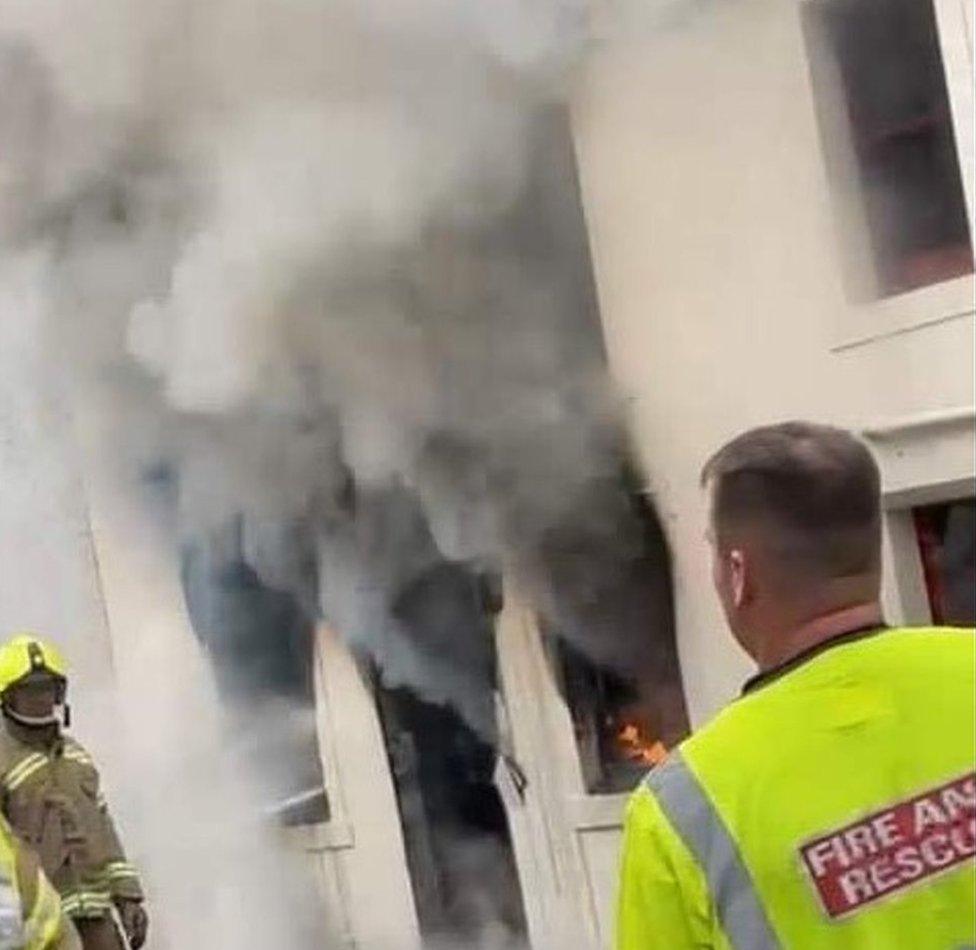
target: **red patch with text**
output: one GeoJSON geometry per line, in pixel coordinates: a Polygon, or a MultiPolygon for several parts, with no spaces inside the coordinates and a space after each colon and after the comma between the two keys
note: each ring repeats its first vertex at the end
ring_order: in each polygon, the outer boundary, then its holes
{"type": "Polygon", "coordinates": [[[832,919],[847,915],[887,895],[896,893],[971,860],[976,856],[976,773],[972,773],[933,790],[896,804],[843,828],[820,837],[802,846],[800,853],[826,911],[832,919]]]}

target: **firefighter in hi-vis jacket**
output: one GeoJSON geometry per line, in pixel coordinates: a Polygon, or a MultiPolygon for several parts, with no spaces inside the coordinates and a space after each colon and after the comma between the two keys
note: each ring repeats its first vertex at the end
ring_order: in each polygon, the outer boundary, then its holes
{"type": "Polygon", "coordinates": [[[844,430],[790,422],[747,432],[724,447],[705,468],[704,481],[710,490],[714,581],[731,630],[760,668],[741,696],[652,770],[629,806],[624,842],[616,950],[973,950],[976,941],[976,633],[969,629],[887,627],[880,606],[881,532],[879,472],[866,448],[844,430]]]}
{"type": "Polygon", "coordinates": [[[57,650],[30,634],[14,637],[0,649],[0,700],[4,722],[0,732],[0,800],[2,811],[17,834],[36,852],[44,871],[60,895],[64,913],[73,920],[86,950],[136,950],[144,944],[148,922],[137,872],[127,860],[99,786],[99,773],[92,758],[81,745],[63,732],[62,719],[67,683],[66,664],[57,650]]]}
{"type": "Polygon", "coordinates": [[[81,950],[81,945],[76,929],[63,913],[58,895],[42,871],[36,856],[26,845],[17,838],[6,822],[0,819],[0,950],[81,950]]]}

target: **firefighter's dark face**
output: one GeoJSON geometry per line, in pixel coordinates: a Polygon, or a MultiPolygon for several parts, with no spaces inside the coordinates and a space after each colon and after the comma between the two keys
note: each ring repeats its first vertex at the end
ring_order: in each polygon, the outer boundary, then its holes
{"type": "Polygon", "coordinates": [[[55,677],[45,673],[34,673],[9,689],[3,700],[15,713],[26,718],[40,720],[52,718],[58,705],[62,702],[64,689],[62,683],[55,677]]]}

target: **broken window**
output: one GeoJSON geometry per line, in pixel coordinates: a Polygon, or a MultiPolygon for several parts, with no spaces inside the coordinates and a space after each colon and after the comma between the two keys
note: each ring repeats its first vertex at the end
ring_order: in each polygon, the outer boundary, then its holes
{"type": "MultiPolygon", "coordinates": [[[[641,547],[634,555],[609,548],[604,553],[610,564],[606,583],[591,587],[580,617],[586,627],[582,636],[570,637],[550,625],[545,638],[556,681],[570,713],[587,791],[593,795],[630,792],[649,769],[663,761],[668,751],[689,733],[675,639],[669,557],[662,529],[649,500],[634,491],[630,496],[630,518],[639,532],[641,547]]],[[[582,559],[592,567],[592,557],[582,559]]]]}
{"type": "Polygon", "coordinates": [[[651,704],[644,701],[635,681],[607,667],[598,665],[568,643],[557,638],[550,638],[548,646],[560,689],[570,711],[585,784],[590,794],[621,793],[631,791],[650,768],[664,760],[669,748],[651,704]]]}
{"type": "Polygon", "coordinates": [[[967,626],[976,626],[976,499],[966,499],[945,503],[918,507],[912,511],[933,623],[967,626]]]}
{"type": "Polygon", "coordinates": [[[853,176],[876,279],[875,296],[889,296],[973,272],[973,252],[935,15],[931,0],[810,0],[803,7],[805,31],[811,47],[814,88],[829,170],[838,194],[844,194],[853,176]]]}
{"type": "Polygon", "coordinates": [[[410,688],[386,688],[375,675],[374,686],[395,787],[408,863],[421,930],[427,947],[469,946],[522,947],[527,929],[517,869],[504,805],[493,780],[498,754],[492,743],[476,732],[452,707],[427,701],[410,688]]]}
{"type": "Polygon", "coordinates": [[[220,696],[233,725],[234,750],[259,784],[267,813],[288,827],[326,822],[330,816],[316,729],[313,677],[314,624],[293,594],[268,586],[246,562],[242,553],[240,523],[232,523],[209,537],[184,546],[181,576],[193,629],[208,651],[220,696]]]}

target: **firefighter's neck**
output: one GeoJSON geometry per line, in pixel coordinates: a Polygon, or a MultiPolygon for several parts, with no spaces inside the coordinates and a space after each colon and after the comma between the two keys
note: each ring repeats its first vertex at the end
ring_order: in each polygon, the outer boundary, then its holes
{"type": "Polygon", "coordinates": [[[777,631],[771,631],[756,644],[755,660],[761,672],[775,669],[825,642],[850,632],[883,625],[883,612],[879,599],[875,599],[843,604],[810,612],[782,625],[777,631]]]}

